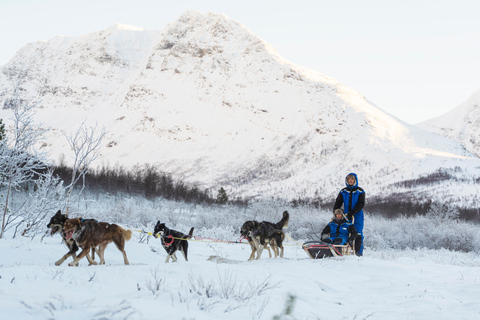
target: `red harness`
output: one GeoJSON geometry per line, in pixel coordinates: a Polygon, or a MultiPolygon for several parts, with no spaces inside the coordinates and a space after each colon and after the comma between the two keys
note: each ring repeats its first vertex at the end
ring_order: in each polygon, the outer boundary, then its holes
{"type": "Polygon", "coordinates": [[[174,240],[173,236],[171,235],[167,235],[169,236],[163,237],[163,241],[166,246],[168,246],[172,244],[174,240]],[[170,242],[166,242],[165,239],[168,238],[172,240],[170,242]]]}

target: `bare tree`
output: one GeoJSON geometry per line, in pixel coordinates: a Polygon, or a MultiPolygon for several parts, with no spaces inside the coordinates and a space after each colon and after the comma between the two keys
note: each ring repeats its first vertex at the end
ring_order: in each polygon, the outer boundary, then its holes
{"type": "Polygon", "coordinates": [[[0,189],[6,190],[6,193],[3,205],[2,225],[0,231],[0,237],[2,239],[7,223],[13,219],[7,219],[7,215],[12,214],[9,208],[9,202],[11,195],[12,189],[17,189],[22,185],[27,183],[33,181],[44,173],[47,167],[46,154],[38,152],[35,146],[41,139],[46,130],[34,124],[33,120],[35,104],[30,106],[23,106],[19,103],[15,103],[12,108],[13,112],[13,118],[12,136],[10,139],[7,133],[0,142],[0,189]]]}
{"type": "Polygon", "coordinates": [[[23,201],[17,206],[17,210],[20,214],[10,216],[17,220],[15,224],[15,232],[13,237],[15,237],[20,226],[22,231],[21,235],[24,236],[31,232],[35,233],[46,228],[44,223],[47,218],[47,215],[58,210],[58,208],[65,206],[65,188],[61,179],[53,174],[53,169],[48,169],[47,172],[35,180],[34,189],[32,192],[27,190],[27,194],[23,201]]]}
{"type": "Polygon", "coordinates": [[[430,208],[427,212],[426,215],[435,219],[444,220],[457,220],[460,214],[459,208],[449,203],[445,203],[435,202],[431,204],[430,208]]]}
{"type": "Polygon", "coordinates": [[[69,208],[73,189],[79,180],[82,179],[82,187],[79,194],[85,189],[85,177],[88,172],[93,161],[97,159],[100,154],[100,149],[102,140],[106,133],[105,129],[103,127],[98,133],[96,124],[94,127],[86,127],[85,120],[75,134],[66,135],[67,140],[74,153],[73,160],[71,181],[67,188],[67,207],[66,214],[68,215],[69,208]]]}

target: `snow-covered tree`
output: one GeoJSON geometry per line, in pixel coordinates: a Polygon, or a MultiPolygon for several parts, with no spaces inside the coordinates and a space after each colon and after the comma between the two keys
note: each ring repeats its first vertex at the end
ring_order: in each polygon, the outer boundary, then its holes
{"type": "Polygon", "coordinates": [[[15,231],[14,236],[16,235],[19,227],[22,235],[35,234],[45,229],[45,221],[48,221],[51,215],[60,208],[64,207],[66,199],[65,194],[65,188],[62,181],[59,177],[54,175],[52,169],[48,169],[46,173],[39,177],[35,182],[33,192],[27,192],[25,199],[21,204],[21,215],[16,216],[17,220],[15,224],[15,231]]]}
{"type": "Polygon", "coordinates": [[[458,207],[452,205],[448,203],[443,203],[435,202],[433,203],[432,203],[429,210],[428,210],[426,216],[434,218],[432,219],[447,220],[454,220],[458,218],[460,213],[458,207]]]}
{"type": "Polygon", "coordinates": [[[2,222],[0,233],[1,239],[8,224],[14,222],[19,213],[18,210],[12,210],[9,205],[9,201],[11,197],[12,190],[17,190],[21,186],[34,181],[46,173],[47,165],[47,159],[45,154],[38,151],[35,146],[41,139],[46,130],[42,129],[40,125],[35,125],[33,119],[35,105],[24,106],[19,103],[13,105],[12,127],[11,134],[4,134],[0,142],[0,191],[4,192],[2,202],[3,209],[2,222]]]}
{"type": "Polygon", "coordinates": [[[4,140],[5,136],[5,124],[4,124],[2,119],[0,119],[0,141],[3,140],[4,140]]]}
{"type": "Polygon", "coordinates": [[[223,205],[227,203],[228,201],[228,196],[224,188],[222,187],[221,187],[218,192],[217,196],[217,200],[216,200],[218,204],[223,205]]]}

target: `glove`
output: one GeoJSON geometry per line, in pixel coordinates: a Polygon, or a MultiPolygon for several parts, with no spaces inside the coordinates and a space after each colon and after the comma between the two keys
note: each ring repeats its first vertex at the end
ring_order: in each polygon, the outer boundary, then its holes
{"type": "Polygon", "coordinates": [[[348,213],[347,216],[348,220],[352,220],[353,216],[353,213],[348,213]]]}

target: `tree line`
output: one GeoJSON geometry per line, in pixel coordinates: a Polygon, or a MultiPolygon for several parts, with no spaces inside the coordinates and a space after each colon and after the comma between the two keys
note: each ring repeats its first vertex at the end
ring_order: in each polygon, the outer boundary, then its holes
{"type": "MultiPolygon", "coordinates": [[[[147,164],[142,166],[138,165],[129,170],[121,166],[111,167],[107,165],[103,165],[94,169],[90,169],[85,176],[85,191],[98,192],[104,192],[114,194],[127,194],[143,196],[148,199],[153,199],[159,197],[171,200],[182,201],[193,203],[202,203],[211,204],[215,203],[215,199],[211,197],[208,189],[202,190],[196,185],[190,185],[180,180],[174,180],[170,174],[163,172],[155,166],[147,164]]],[[[63,181],[68,181],[72,174],[72,168],[63,164],[54,167],[54,173],[60,177],[63,181]]]]}

